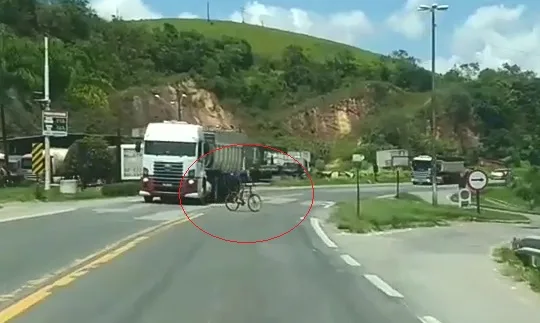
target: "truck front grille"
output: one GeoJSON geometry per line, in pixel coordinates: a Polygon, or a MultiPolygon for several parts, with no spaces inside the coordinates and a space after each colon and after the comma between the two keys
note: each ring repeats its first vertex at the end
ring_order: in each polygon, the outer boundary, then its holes
{"type": "Polygon", "coordinates": [[[173,187],[178,187],[183,175],[183,163],[165,162],[154,162],[153,169],[154,167],[154,174],[152,177],[154,185],[158,186],[173,187]]]}

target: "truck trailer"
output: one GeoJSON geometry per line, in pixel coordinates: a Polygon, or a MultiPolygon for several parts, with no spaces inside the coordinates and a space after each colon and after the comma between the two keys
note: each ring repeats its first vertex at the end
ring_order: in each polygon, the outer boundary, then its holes
{"type": "Polygon", "coordinates": [[[180,121],[166,121],[157,123],[149,123],[144,134],[143,148],[140,142],[136,144],[136,151],[143,151],[142,163],[143,171],[140,194],[147,203],[152,202],[154,197],[158,197],[162,199],[193,198],[199,199],[202,203],[223,201],[229,192],[227,177],[232,173],[256,167],[261,154],[259,147],[245,146],[222,147],[234,144],[251,144],[247,135],[237,132],[218,130],[205,130],[202,126],[180,121]],[[201,156],[206,156],[197,162],[201,156]],[[181,185],[182,177],[186,175],[181,185]]]}
{"type": "MultiPolygon", "coordinates": [[[[458,157],[437,157],[436,163],[437,171],[437,184],[459,184],[462,175],[466,170],[464,158],[458,157]]],[[[411,180],[414,185],[421,185],[423,184],[430,185],[432,181],[432,157],[427,155],[421,155],[413,158],[412,161],[412,173],[411,180]]]]}

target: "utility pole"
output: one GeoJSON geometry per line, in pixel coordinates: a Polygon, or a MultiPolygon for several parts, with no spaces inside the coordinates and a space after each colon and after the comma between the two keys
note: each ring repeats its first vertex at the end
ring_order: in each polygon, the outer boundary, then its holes
{"type": "MultiPolygon", "coordinates": [[[[4,93],[3,89],[6,89],[4,82],[3,74],[5,72],[4,63],[4,57],[2,57],[0,63],[1,64],[0,69],[0,73],[2,73],[0,76],[0,87],[3,87],[2,92],[0,95],[0,119],[2,131],[2,136],[4,155],[6,167],[9,171],[9,147],[7,137],[7,133],[5,115],[5,108],[3,100],[4,100],[4,93]]],[[[4,51],[4,30],[1,30],[2,35],[0,35],[0,45],[1,53],[5,52],[4,51]]]]}
{"type": "MultiPolygon", "coordinates": [[[[49,67],[48,38],[46,35],[44,38],[44,99],[45,111],[50,111],[50,100],[49,77],[49,67]]],[[[45,185],[44,190],[50,190],[51,172],[50,146],[50,137],[47,135],[44,136],[45,156],[45,177],[44,181],[45,185]]]]}
{"type": "Polygon", "coordinates": [[[435,104],[436,96],[435,92],[436,70],[435,66],[436,52],[436,11],[446,11],[450,7],[447,5],[433,4],[431,5],[421,5],[418,7],[418,11],[425,12],[430,12],[431,16],[431,72],[432,76],[431,103],[431,124],[432,136],[431,140],[432,162],[431,169],[432,199],[432,203],[434,206],[438,205],[437,169],[436,142],[437,137],[436,114],[436,102],[435,104]]]}
{"type": "Polygon", "coordinates": [[[183,100],[187,97],[185,93],[181,93],[181,92],[177,87],[176,89],[176,93],[177,107],[177,111],[178,121],[184,121],[183,106],[183,100]]]}
{"type": "Polygon", "coordinates": [[[207,22],[210,22],[210,1],[207,1],[207,22]]]}
{"type": "Polygon", "coordinates": [[[243,6],[242,5],[241,10],[242,23],[245,23],[245,6],[243,6]]]}

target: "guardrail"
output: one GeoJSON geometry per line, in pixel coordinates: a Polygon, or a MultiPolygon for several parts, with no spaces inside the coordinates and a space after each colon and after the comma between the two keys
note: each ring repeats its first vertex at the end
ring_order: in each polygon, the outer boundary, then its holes
{"type": "Polygon", "coordinates": [[[524,238],[519,239],[514,237],[512,241],[512,249],[523,263],[526,266],[537,268],[540,268],[540,236],[529,236],[524,238]]]}

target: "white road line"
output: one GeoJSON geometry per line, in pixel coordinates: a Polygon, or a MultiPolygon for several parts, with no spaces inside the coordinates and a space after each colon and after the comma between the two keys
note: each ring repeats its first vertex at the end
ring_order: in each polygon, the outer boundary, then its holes
{"type": "Polygon", "coordinates": [[[418,317],[422,323],[442,323],[439,320],[434,317],[430,316],[421,316],[423,317],[418,317]]]}
{"type": "Polygon", "coordinates": [[[384,199],[391,198],[395,197],[395,194],[389,194],[385,195],[381,195],[376,197],[378,199],[384,199]]]}
{"type": "Polygon", "coordinates": [[[327,247],[332,248],[337,248],[337,246],[326,234],[322,229],[320,223],[319,219],[315,218],[310,218],[310,223],[313,228],[315,232],[327,247]]]}
{"type": "Polygon", "coordinates": [[[346,263],[351,266],[355,267],[359,267],[361,266],[354,258],[347,254],[342,254],[341,257],[345,262],[346,263]]]}
{"type": "Polygon", "coordinates": [[[365,274],[364,277],[380,290],[387,295],[391,297],[400,298],[404,298],[404,296],[388,284],[378,276],[377,275],[369,274],[365,274]]]}
{"type": "Polygon", "coordinates": [[[336,203],[332,201],[328,201],[324,207],[326,209],[331,207],[335,205],[336,203]]]}
{"type": "Polygon", "coordinates": [[[371,232],[363,234],[363,235],[368,236],[379,236],[390,235],[400,233],[409,232],[413,230],[412,228],[406,228],[402,229],[397,229],[386,231],[381,231],[371,232]]]}
{"type": "Polygon", "coordinates": [[[0,223],[9,222],[26,219],[34,218],[52,215],[70,212],[77,210],[77,208],[68,208],[70,209],[65,209],[59,210],[40,213],[27,215],[2,218],[0,219],[0,223]]]}

